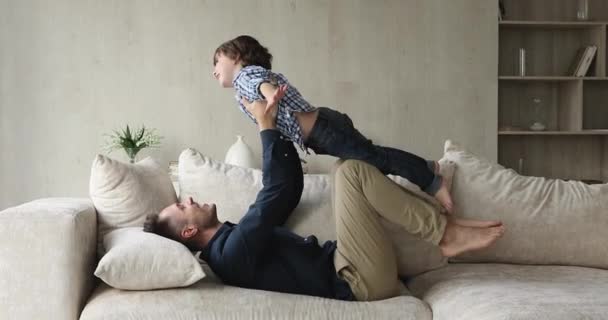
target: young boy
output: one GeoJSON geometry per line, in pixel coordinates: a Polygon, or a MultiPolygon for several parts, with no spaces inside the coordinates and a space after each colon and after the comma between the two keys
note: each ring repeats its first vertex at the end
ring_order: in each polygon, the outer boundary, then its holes
{"type": "Polygon", "coordinates": [[[278,102],[277,121],[277,128],[285,136],[306,151],[308,147],[318,154],[326,154],[345,159],[361,160],[376,166],[382,173],[399,175],[417,185],[425,192],[435,197],[450,214],[453,209],[453,204],[445,182],[438,174],[440,165],[435,161],[428,161],[416,155],[397,149],[375,145],[355,128],[351,120],[347,115],[325,107],[315,107],[306,101],[295,87],[291,85],[283,75],[271,71],[272,54],[251,36],[242,35],[224,43],[217,48],[213,57],[213,75],[224,88],[235,87],[236,96],[240,109],[255,123],[255,118],[247,110],[242,102],[243,99],[248,101],[267,100],[269,108],[278,102]]]}

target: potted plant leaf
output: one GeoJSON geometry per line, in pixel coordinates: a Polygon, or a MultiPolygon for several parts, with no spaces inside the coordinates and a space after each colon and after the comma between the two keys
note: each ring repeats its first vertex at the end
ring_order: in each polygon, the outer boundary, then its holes
{"type": "Polygon", "coordinates": [[[114,130],[112,134],[105,134],[108,138],[105,148],[108,153],[118,149],[123,149],[127,155],[131,163],[134,163],[137,155],[140,151],[146,148],[154,148],[159,147],[162,137],[157,134],[156,129],[148,128],[142,125],[139,129],[130,130],[132,129],[127,124],[125,129],[119,130],[114,130]]]}

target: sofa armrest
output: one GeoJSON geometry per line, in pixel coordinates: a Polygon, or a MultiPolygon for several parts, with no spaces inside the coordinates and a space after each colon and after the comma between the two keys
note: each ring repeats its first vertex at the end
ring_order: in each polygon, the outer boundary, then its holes
{"type": "Polygon", "coordinates": [[[48,198],[34,201],[0,211],[0,319],[78,319],[95,282],[93,275],[96,259],[96,211],[90,199],[74,198],[48,198]]]}

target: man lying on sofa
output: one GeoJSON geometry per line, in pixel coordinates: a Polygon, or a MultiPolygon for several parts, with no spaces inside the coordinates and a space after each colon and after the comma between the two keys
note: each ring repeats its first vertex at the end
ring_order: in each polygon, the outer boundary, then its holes
{"type": "Polygon", "coordinates": [[[439,213],[436,208],[398,186],[373,166],[354,160],[340,162],[335,166],[333,196],[338,241],[328,241],[320,247],[315,236],[300,237],[282,226],[298,204],[303,188],[303,178],[301,164],[293,143],[285,139],[275,127],[275,116],[271,106],[269,113],[263,100],[250,103],[245,104],[257,120],[263,148],[263,187],[245,215],[238,224],[218,221],[215,204],[199,204],[190,197],[182,203],[176,203],[156,214],[148,215],[143,231],[152,232],[180,242],[195,251],[202,251],[201,256],[225,284],[242,287],[347,300],[369,301],[389,298],[399,294],[400,287],[395,251],[380,222],[380,216],[400,225],[413,235],[439,246],[444,256],[451,257],[469,251],[487,247],[503,235],[505,229],[500,221],[484,221],[449,218],[439,213]]]}

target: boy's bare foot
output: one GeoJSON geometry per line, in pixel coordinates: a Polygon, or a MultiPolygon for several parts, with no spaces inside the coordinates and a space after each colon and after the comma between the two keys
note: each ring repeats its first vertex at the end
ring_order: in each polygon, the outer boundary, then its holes
{"type": "Polygon", "coordinates": [[[457,218],[453,216],[449,216],[448,219],[451,222],[458,225],[468,227],[482,227],[480,228],[489,227],[494,227],[502,225],[502,222],[498,220],[477,220],[469,219],[457,218]]]}
{"type": "Polygon", "coordinates": [[[485,248],[492,244],[503,235],[505,231],[505,227],[501,225],[501,226],[481,228],[475,227],[467,227],[448,222],[442,239],[439,244],[440,249],[443,255],[447,257],[453,257],[469,251],[477,250],[485,248]]]}
{"type": "Polygon", "coordinates": [[[445,209],[448,214],[452,214],[453,210],[453,204],[452,199],[447,187],[446,179],[444,178],[442,181],[440,189],[438,190],[434,196],[445,209]]]}

